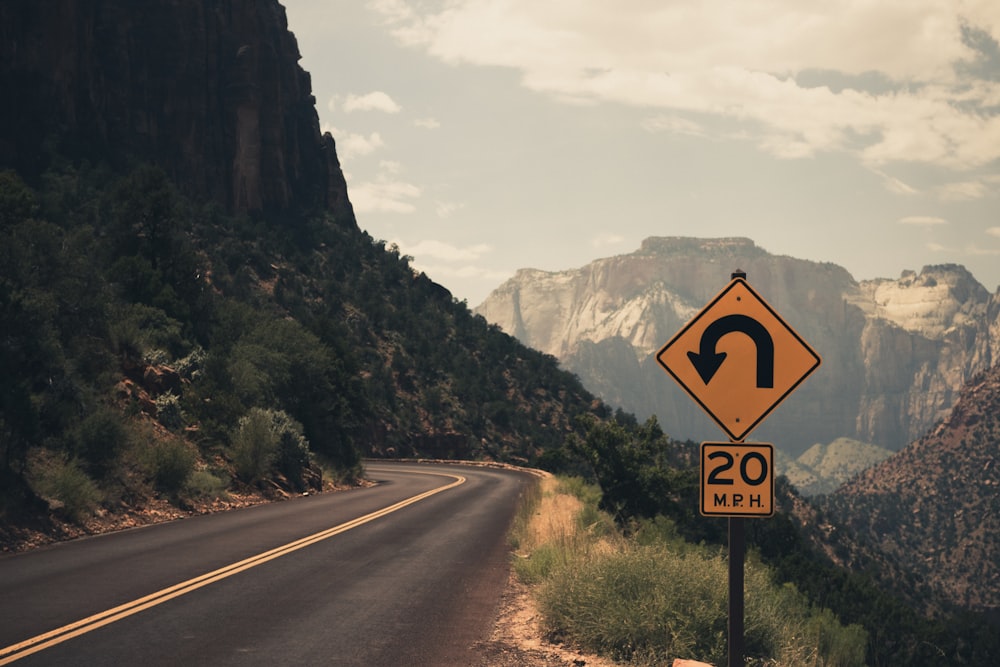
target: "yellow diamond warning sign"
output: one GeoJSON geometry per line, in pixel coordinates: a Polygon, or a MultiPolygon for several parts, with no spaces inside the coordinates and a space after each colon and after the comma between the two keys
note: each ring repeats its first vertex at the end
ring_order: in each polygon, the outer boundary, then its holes
{"type": "Polygon", "coordinates": [[[701,492],[700,513],[707,516],[747,516],[768,517],[774,514],[774,490],[773,445],[768,443],[734,443],[706,442],[701,444],[701,492]]]}
{"type": "Polygon", "coordinates": [[[820,356],[740,277],[736,277],[655,355],[658,362],[734,441],[741,441],[821,363],[820,356]]]}

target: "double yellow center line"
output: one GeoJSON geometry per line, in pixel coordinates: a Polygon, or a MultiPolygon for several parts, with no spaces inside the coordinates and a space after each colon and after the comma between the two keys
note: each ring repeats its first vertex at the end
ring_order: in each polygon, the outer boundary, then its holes
{"type": "Polygon", "coordinates": [[[143,597],[55,629],[10,646],[0,648],[0,667],[73,638],[122,619],[236,574],[378,519],[429,497],[465,483],[466,478],[459,475],[439,473],[421,473],[452,477],[455,481],[447,485],[436,488],[350,521],[185,581],[143,597]]]}

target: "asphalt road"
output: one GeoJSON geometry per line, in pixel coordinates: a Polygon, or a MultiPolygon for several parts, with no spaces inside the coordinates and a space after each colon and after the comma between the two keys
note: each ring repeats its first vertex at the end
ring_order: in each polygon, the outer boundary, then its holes
{"type": "Polygon", "coordinates": [[[0,665],[172,665],[290,665],[439,666],[484,664],[472,646],[489,635],[507,574],[506,533],[520,493],[531,480],[525,473],[460,466],[371,462],[367,474],[381,483],[371,488],[301,498],[69,542],[0,559],[0,665]]]}

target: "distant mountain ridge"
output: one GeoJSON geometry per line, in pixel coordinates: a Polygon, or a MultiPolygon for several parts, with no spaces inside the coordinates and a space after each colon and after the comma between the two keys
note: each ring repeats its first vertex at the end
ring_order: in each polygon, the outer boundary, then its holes
{"type": "Polygon", "coordinates": [[[804,496],[831,493],[858,474],[890,457],[894,453],[887,449],[848,438],[839,438],[828,444],[815,444],[794,460],[780,456],[775,465],[777,472],[785,475],[788,479],[804,496]]]}
{"type": "Polygon", "coordinates": [[[957,265],[925,266],[920,272],[906,271],[897,279],[857,281],[843,267],[770,254],[747,238],[647,238],[634,253],[599,259],[577,269],[555,272],[524,269],[495,290],[475,311],[529,345],[553,355],[607,401],[644,417],[657,414],[663,427],[676,438],[716,439],[720,432],[657,365],[652,355],[729,282],[730,273],[739,267],[748,273],[748,281],[823,358],[823,366],[752,434],[753,439],[774,441],[788,456],[797,457],[815,443],[847,437],[896,451],[923,434],[932,424],[947,415],[965,381],[992,365],[1000,348],[1000,297],[990,294],[966,269],[957,265]]]}

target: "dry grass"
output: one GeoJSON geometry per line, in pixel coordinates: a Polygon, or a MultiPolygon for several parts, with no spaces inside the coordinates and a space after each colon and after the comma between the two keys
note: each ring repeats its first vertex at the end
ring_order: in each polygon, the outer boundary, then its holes
{"type": "Polygon", "coordinates": [[[563,543],[575,539],[577,531],[577,519],[583,507],[583,503],[576,497],[559,492],[559,481],[552,476],[543,479],[540,485],[541,497],[532,519],[528,524],[525,539],[524,550],[529,553],[541,545],[552,543],[563,543]]]}

